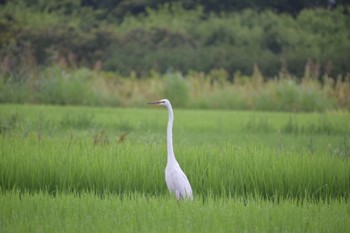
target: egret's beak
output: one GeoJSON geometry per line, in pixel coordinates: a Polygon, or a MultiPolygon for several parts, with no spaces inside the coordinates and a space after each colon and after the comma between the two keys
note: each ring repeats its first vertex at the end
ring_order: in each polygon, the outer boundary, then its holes
{"type": "Polygon", "coordinates": [[[147,104],[156,104],[156,105],[164,103],[164,101],[153,101],[155,102],[150,102],[147,104]]]}

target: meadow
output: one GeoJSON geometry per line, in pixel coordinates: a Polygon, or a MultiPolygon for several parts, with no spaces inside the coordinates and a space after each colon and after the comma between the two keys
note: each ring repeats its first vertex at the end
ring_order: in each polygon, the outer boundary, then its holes
{"type": "Polygon", "coordinates": [[[167,116],[166,109],[145,106],[141,108],[123,108],[1,104],[0,110],[0,227],[2,232],[184,232],[350,232],[350,207],[349,203],[350,183],[350,129],[349,112],[299,113],[175,109],[174,138],[174,149],[178,160],[190,180],[194,193],[194,202],[178,202],[168,193],[164,179],[164,171],[166,163],[166,146],[165,135],[167,116]]]}

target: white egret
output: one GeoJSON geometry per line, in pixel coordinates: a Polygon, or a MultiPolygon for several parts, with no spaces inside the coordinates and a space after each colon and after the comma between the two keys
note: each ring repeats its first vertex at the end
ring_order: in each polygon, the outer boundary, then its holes
{"type": "Polygon", "coordinates": [[[171,193],[175,194],[177,200],[182,199],[188,199],[192,200],[193,198],[192,193],[192,189],[187,177],[181,168],[175,157],[173,149],[172,130],[174,118],[172,107],[170,101],[166,99],[148,103],[150,104],[161,105],[166,107],[169,115],[167,129],[167,151],[168,155],[167,160],[167,165],[165,171],[165,178],[167,186],[170,192],[171,193]]]}

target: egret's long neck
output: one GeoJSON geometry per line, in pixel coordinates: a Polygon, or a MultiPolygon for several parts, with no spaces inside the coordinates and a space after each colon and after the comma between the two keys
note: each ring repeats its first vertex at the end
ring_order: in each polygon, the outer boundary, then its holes
{"type": "Polygon", "coordinates": [[[172,131],[173,124],[174,118],[173,111],[171,105],[167,105],[166,108],[167,106],[169,116],[167,128],[167,146],[168,158],[168,162],[172,161],[176,161],[173,149],[172,131]]]}

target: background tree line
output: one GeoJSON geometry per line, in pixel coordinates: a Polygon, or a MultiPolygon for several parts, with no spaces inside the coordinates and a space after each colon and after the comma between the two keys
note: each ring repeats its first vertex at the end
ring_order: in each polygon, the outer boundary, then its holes
{"type": "Polygon", "coordinates": [[[307,63],[316,77],[325,74],[332,76],[348,73],[350,64],[350,22],[348,1],[337,1],[338,7],[328,1],[289,1],[283,0],[262,2],[257,0],[243,1],[193,1],[181,0],[176,2],[160,0],[143,1],[81,0],[43,1],[35,0],[2,1],[0,12],[0,57],[2,72],[18,72],[19,67],[28,68],[55,65],[70,67],[83,66],[98,69],[115,71],[128,76],[132,71],[138,76],[147,76],[151,70],[164,73],[170,69],[179,71],[185,74],[192,70],[207,72],[217,69],[225,69],[232,79],[237,72],[249,75],[253,74],[253,67],[257,66],[266,77],[276,76],[282,69],[300,77],[304,72],[307,63]]]}
{"type": "MultiPolygon", "coordinates": [[[[257,0],[222,0],[218,1],[212,0],[134,0],[67,0],[58,1],[50,0],[45,1],[39,0],[14,0],[17,2],[22,1],[29,5],[43,9],[56,10],[64,10],[66,13],[71,12],[77,7],[90,7],[96,10],[96,9],[104,11],[104,15],[107,16],[113,15],[121,18],[128,14],[134,14],[132,15],[143,13],[149,8],[155,9],[166,3],[174,3],[181,4],[186,10],[193,10],[199,5],[203,6],[206,12],[226,12],[239,11],[248,8],[258,10],[274,10],[278,12],[283,12],[293,14],[295,14],[306,8],[315,8],[322,7],[333,8],[339,5],[345,5],[349,4],[349,0],[297,0],[293,1],[287,0],[267,0],[263,1],[257,0]]],[[[4,5],[11,0],[0,0],[0,4],[4,5]]]]}

